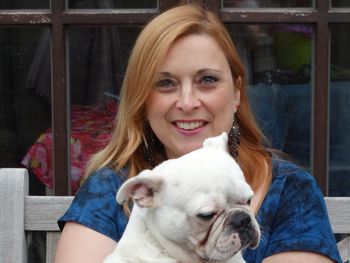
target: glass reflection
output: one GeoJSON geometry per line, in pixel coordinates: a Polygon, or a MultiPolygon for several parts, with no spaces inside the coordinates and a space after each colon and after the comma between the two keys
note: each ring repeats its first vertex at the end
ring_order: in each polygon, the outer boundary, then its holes
{"type": "Polygon", "coordinates": [[[81,27],[71,27],[68,32],[69,42],[69,76],[71,112],[71,162],[71,172],[72,192],[74,194],[78,187],[81,178],[84,174],[87,162],[92,153],[95,153],[107,144],[110,137],[118,107],[119,94],[125,72],[129,54],[135,40],[142,27],[132,26],[112,26],[108,27],[97,27],[93,28],[81,27]]]}
{"type": "Polygon", "coordinates": [[[331,28],[332,32],[331,43],[331,48],[330,103],[329,132],[330,130],[329,147],[329,194],[332,196],[350,196],[350,109],[350,58],[348,55],[348,47],[350,44],[350,25],[335,25],[331,28]]]}
{"type": "Polygon", "coordinates": [[[117,8],[115,9],[138,8],[157,8],[157,0],[135,0],[131,1],[119,0],[68,0],[68,8],[72,8],[72,9],[76,8],[85,9],[110,9],[117,8]]]}
{"type": "Polygon", "coordinates": [[[350,2],[347,0],[333,0],[331,1],[332,7],[350,7],[350,2]]]}
{"type": "Polygon", "coordinates": [[[48,28],[36,27],[25,27],[21,28],[0,28],[0,167],[27,167],[30,174],[30,192],[34,194],[43,194],[45,179],[40,171],[47,171],[48,167],[52,167],[52,163],[46,162],[46,158],[52,155],[52,152],[42,147],[38,141],[40,137],[51,125],[51,89],[50,32],[48,28]],[[40,166],[41,160],[45,160],[45,166],[40,166]]]}
{"type": "Polygon", "coordinates": [[[28,0],[24,1],[16,0],[7,0],[3,1],[0,1],[0,9],[49,9],[50,7],[50,1],[48,0],[28,0]]]}
{"type": "Polygon", "coordinates": [[[223,5],[224,7],[245,8],[253,8],[260,7],[264,8],[285,7],[311,7],[312,5],[312,0],[223,0],[223,5]]]}
{"type": "Polygon", "coordinates": [[[310,168],[311,126],[311,77],[310,73],[311,63],[311,45],[313,30],[310,26],[299,24],[249,25],[237,25],[229,24],[227,26],[238,49],[240,55],[247,70],[249,86],[248,93],[253,111],[259,125],[273,147],[284,151],[307,168],[310,168]]]}

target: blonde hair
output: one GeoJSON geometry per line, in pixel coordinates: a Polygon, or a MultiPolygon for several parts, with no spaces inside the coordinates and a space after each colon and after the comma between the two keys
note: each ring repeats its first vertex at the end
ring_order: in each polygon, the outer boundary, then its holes
{"type": "Polygon", "coordinates": [[[146,121],[145,112],[145,102],[156,81],[157,74],[169,50],[175,41],[182,37],[192,34],[205,34],[214,38],[217,42],[226,56],[231,68],[232,74],[240,91],[240,106],[236,115],[241,131],[238,161],[247,179],[253,190],[262,189],[264,197],[271,181],[271,165],[269,159],[269,155],[263,145],[264,138],[257,126],[248,104],[248,100],[245,86],[246,81],[243,67],[229,34],[219,19],[212,13],[196,5],[183,5],[169,10],[154,18],[141,32],[131,53],[121,93],[121,100],[115,124],[115,128],[110,142],[104,149],[93,156],[87,168],[86,176],[107,165],[117,171],[126,166],[129,168],[128,177],[136,176],[142,169],[149,168],[142,154],[141,145],[144,139],[144,129],[146,121]],[[237,81],[240,77],[242,81],[237,81]]]}

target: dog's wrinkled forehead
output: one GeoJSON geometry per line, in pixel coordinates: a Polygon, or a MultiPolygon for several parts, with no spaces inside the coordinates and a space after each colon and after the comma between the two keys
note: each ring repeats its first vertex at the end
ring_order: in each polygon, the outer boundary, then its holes
{"type": "Polygon", "coordinates": [[[227,136],[225,133],[219,136],[210,138],[204,141],[202,148],[191,152],[176,159],[171,159],[154,168],[154,172],[163,178],[163,184],[162,199],[167,200],[168,205],[176,203],[175,206],[181,206],[183,210],[194,211],[210,211],[216,207],[216,209],[226,207],[238,203],[245,203],[254,194],[246,181],[242,171],[234,159],[227,151],[227,136]]]}

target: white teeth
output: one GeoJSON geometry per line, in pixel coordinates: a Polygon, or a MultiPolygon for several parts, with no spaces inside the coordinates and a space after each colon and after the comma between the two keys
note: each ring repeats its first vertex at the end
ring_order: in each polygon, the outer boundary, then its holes
{"type": "Polygon", "coordinates": [[[204,122],[196,121],[198,122],[176,122],[176,126],[177,126],[182,129],[187,130],[192,130],[204,125],[204,122]]]}

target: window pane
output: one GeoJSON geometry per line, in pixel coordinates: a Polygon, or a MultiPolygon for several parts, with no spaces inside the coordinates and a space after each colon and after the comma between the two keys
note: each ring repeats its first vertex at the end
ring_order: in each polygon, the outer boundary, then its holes
{"type": "Polygon", "coordinates": [[[310,75],[311,55],[311,45],[313,30],[310,26],[294,24],[282,25],[277,24],[271,25],[235,25],[231,24],[227,26],[232,36],[247,71],[249,83],[248,94],[250,99],[253,112],[260,127],[273,147],[285,151],[307,168],[310,168],[311,108],[311,79],[310,75]]]}
{"type": "Polygon", "coordinates": [[[68,0],[68,7],[71,8],[92,9],[99,9],[126,8],[157,8],[157,0],[135,0],[131,1],[119,0],[68,0]]]}
{"type": "Polygon", "coordinates": [[[348,55],[348,48],[350,44],[350,24],[336,25],[332,26],[331,49],[330,104],[330,114],[329,125],[330,129],[329,148],[329,193],[333,196],[350,196],[350,106],[350,58],[348,55]]]}
{"type": "Polygon", "coordinates": [[[276,7],[311,7],[312,5],[312,0],[223,0],[223,6],[226,7],[247,8],[263,7],[267,8],[276,7]]]}
{"type": "Polygon", "coordinates": [[[348,0],[332,0],[331,2],[333,7],[350,7],[350,1],[348,0]]]}
{"type": "Polygon", "coordinates": [[[69,29],[69,63],[71,110],[71,161],[72,193],[76,191],[81,177],[85,171],[87,161],[91,154],[96,152],[104,146],[109,140],[114,120],[118,106],[118,97],[125,71],[130,51],[142,27],[130,26],[110,26],[108,27],[96,27],[92,28],[82,27],[73,27],[69,29]]]}
{"type": "Polygon", "coordinates": [[[46,139],[41,136],[48,130],[51,125],[51,76],[50,67],[51,63],[50,58],[50,32],[48,28],[34,27],[25,27],[21,28],[0,28],[0,167],[27,167],[30,173],[31,189],[35,192],[34,186],[38,185],[38,191],[43,188],[43,184],[38,183],[40,179],[42,183],[47,183],[46,177],[48,169],[52,168],[52,163],[47,161],[52,154],[51,149],[51,144],[46,148],[46,139]]]}
{"type": "Polygon", "coordinates": [[[0,2],[0,9],[49,9],[50,7],[50,1],[48,0],[3,0],[1,1],[0,2]]]}

